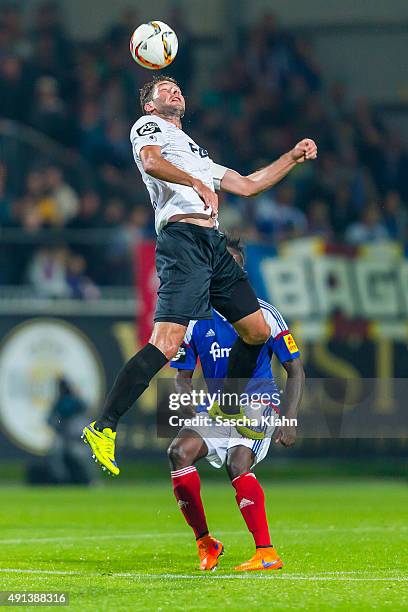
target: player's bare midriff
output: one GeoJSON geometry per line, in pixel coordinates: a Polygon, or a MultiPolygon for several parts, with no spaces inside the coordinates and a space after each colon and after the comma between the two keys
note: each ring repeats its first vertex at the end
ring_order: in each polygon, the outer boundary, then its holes
{"type": "Polygon", "coordinates": [[[211,216],[198,213],[191,213],[193,214],[183,215],[184,214],[174,215],[169,218],[169,222],[175,222],[175,221],[195,224],[200,226],[209,227],[215,227],[215,220],[211,216]]]}

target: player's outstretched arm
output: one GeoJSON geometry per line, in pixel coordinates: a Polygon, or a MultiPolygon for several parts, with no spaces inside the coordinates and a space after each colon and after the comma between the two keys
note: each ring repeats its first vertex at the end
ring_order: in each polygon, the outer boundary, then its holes
{"type": "MultiPolygon", "coordinates": [[[[286,371],[288,376],[285,389],[283,412],[284,416],[288,419],[297,419],[298,411],[302,399],[305,376],[301,359],[297,358],[292,360],[287,361],[282,364],[286,371]]],[[[283,425],[277,428],[275,435],[275,442],[280,443],[285,446],[291,446],[295,443],[296,437],[296,427],[291,425],[283,425]]]]}
{"type": "Polygon", "coordinates": [[[161,154],[161,147],[156,145],[149,145],[143,147],[140,152],[140,158],[144,169],[146,173],[160,180],[172,183],[188,186],[194,189],[204,203],[204,209],[211,209],[212,215],[216,215],[218,211],[218,196],[201,181],[176,166],[164,158],[161,154]]]}
{"type": "Polygon", "coordinates": [[[272,187],[285,177],[297,164],[302,163],[307,160],[314,160],[317,156],[317,144],[311,139],[306,138],[301,141],[291,150],[269,165],[247,176],[243,176],[232,170],[228,169],[221,180],[221,190],[245,197],[255,196],[272,187]]]}

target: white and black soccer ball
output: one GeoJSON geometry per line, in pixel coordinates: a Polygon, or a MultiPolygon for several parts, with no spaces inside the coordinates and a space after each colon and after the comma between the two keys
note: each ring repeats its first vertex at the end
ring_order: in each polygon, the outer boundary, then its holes
{"type": "Polygon", "coordinates": [[[137,63],[145,68],[152,70],[159,70],[171,64],[175,58],[178,50],[178,39],[173,29],[163,22],[159,21],[150,21],[150,22],[140,25],[134,32],[130,40],[130,51],[133,58],[137,63]]]}

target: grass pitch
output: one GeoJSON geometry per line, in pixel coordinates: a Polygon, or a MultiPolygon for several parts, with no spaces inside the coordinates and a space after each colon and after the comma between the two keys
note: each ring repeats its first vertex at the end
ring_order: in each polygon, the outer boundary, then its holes
{"type": "Polygon", "coordinates": [[[37,591],[67,591],[71,599],[68,610],[89,611],[155,610],[159,611],[228,609],[233,610],[408,610],[408,488],[403,482],[383,481],[349,481],[272,483],[264,480],[272,538],[286,566],[278,572],[234,573],[233,566],[253,555],[253,544],[234,501],[234,491],[227,481],[223,482],[220,474],[216,482],[202,478],[203,496],[212,533],[223,541],[226,551],[216,572],[203,574],[198,571],[195,543],[174,501],[169,479],[121,484],[120,480],[89,489],[0,487],[0,590],[37,591]]]}

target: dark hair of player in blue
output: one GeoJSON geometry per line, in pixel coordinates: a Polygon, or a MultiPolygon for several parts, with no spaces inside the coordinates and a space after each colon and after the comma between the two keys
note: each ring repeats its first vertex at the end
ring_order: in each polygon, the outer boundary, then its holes
{"type": "Polygon", "coordinates": [[[227,242],[227,248],[232,250],[240,256],[242,268],[244,266],[245,260],[245,251],[243,246],[241,243],[241,239],[237,236],[233,236],[226,234],[227,242]]]}

